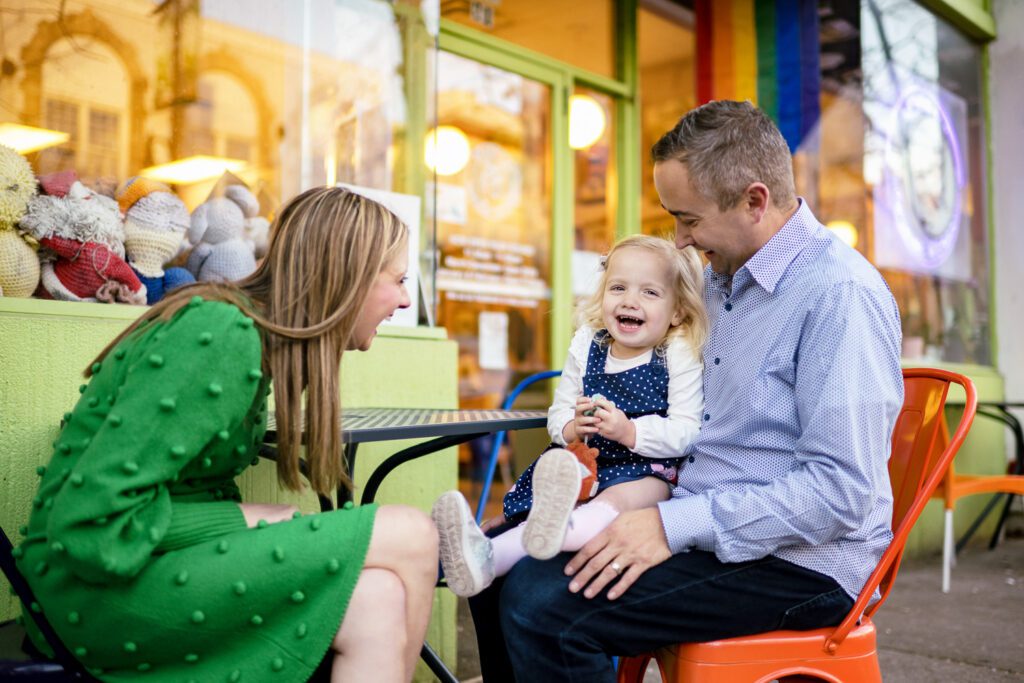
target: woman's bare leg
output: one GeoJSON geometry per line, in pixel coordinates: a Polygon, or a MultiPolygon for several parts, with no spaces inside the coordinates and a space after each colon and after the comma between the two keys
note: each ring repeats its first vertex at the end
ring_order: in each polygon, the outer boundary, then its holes
{"type": "Polygon", "coordinates": [[[398,652],[404,652],[408,647],[407,598],[405,588],[397,574],[388,570],[370,568],[362,571],[353,592],[341,627],[331,645],[336,654],[333,661],[331,679],[335,682],[371,680],[397,683],[410,680],[411,675],[404,657],[396,656],[398,652]]]}
{"type": "MultiPolygon", "coordinates": [[[[392,630],[375,645],[362,645],[359,649],[375,649],[385,656],[404,663],[404,676],[395,680],[410,680],[421,650],[429,620],[438,568],[437,531],[429,517],[415,508],[389,504],[378,509],[363,571],[355,589],[364,591],[360,598],[366,597],[373,611],[370,620],[388,620],[384,612],[392,607],[394,582],[368,570],[380,570],[397,578],[401,588],[404,617],[402,639],[392,630]]],[[[358,633],[366,628],[368,621],[351,614],[351,606],[334,641],[338,659],[344,659],[355,653],[340,646],[360,640],[366,642],[358,633]]],[[[335,662],[334,672],[341,666],[346,673],[346,680],[386,680],[377,668],[361,677],[358,671],[348,669],[345,662],[335,662]]]]}

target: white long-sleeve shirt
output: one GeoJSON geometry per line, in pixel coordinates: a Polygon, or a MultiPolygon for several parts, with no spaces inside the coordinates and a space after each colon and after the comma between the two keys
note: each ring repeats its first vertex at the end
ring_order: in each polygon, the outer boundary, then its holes
{"type": "MultiPolygon", "coordinates": [[[[641,456],[653,458],[678,458],[696,437],[700,428],[703,411],[703,367],[700,359],[686,340],[674,339],[666,348],[666,363],[669,376],[668,391],[668,414],[665,418],[658,415],[641,416],[632,420],[636,430],[636,443],[632,451],[641,456]]],[[[574,419],[576,399],[583,394],[583,377],[586,372],[588,353],[596,331],[584,325],[574,334],[553,401],[549,409],[547,427],[553,442],[564,446],[563,427],[574,419]]],[[[604,372],[611,374],[625,371],[651,362],[653,350],[646,353],[630,359],[617,359],[609,351],[604,372]]]]}

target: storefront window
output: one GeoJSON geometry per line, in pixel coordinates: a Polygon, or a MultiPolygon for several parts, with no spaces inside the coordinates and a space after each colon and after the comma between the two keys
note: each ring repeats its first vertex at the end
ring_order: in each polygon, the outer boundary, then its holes
{"type": "Polygon", "coordinates": [[[615,240],[616,232],[617,186],[614,147],[615,134],[613,113],[615,101],[612,97],[587,88],[577,87],[569,102],[569,145],[573,149],[575,209],[574,213],[575,235],[572,265],[574,297],[578,299],[593,291],[602,255],[608,252],[615,240]]]}
{"type": "Polygon", "coordinates": [[[438,56],[438,127],[428,135],[428,163],[435,175],[438,264],[438,321],[459,344],[459,403],[466,408],[494,408],[516,377],[549,368],[549,354],[551,207],[550,89],[545,85],[510,72],[443,51],[438,56]]]}
{"type": "Polygon", "coordinates": [[[610,78],[615,78],[613,0],[587,0],[586,5],[574,0],[455,0],[441,2],[442,17],[543,54],[558,60],[610,78]]]}
{"type": "MultiPolygon", "coordinates": [[[[283,201],[311,186],[342,183],[423,198],[426,175],[422,165],[423,133],[433,122],[433,80],[429,73],[436,37],[437,5],[414,0],[314,0],[302,3],[261,0],[258,11],[238,0],[132,0],[116,3],[93,0],[29,0],[0,11],[0,37],[5,55],[0,83],[0,143],[17,148],[28,160],[37,175],[70,170],[89,188],[110,196],[132,176],[142,175],[168,183],[190,211],[228,184],[244,184],[258,200],[260,217],[270,217],[283,201]],[[204,160],[204,168],[170,175],[173,162],[204,160]],[[27,143],[26,133],[49,136],[45,143],[27,143]]],[[[417,214],[412,217],[424,246],[432,240],[432,224],[417,214]]]]}
{"type": "Polygon", "coordinates": [[[988,249],[985,212],[984,142],[981,91],[981,49],[941,19],[909,0],[873,0],[863,3],[861,11],[861,39],[864,81],[864,178],[868,185],[869,218],[872,229],[872,261],[882,270],[899,303],[903,324],[903,356],[911,360],[990,364],[988,249]]]}
{"type": "Polygon", "coordinates": [[[674,126],[681,116],[696,106],[694,63],[694,46],[693,15],[692,10],[668,3],[642,3],[638,13],[638,51],[640,94],[641,140],[641,216],[643,233],[671,238],[674,230],[672,218],[662,208],[653,183],[653,169],[650,159],[650,149],[663,134],[674,126]]]}

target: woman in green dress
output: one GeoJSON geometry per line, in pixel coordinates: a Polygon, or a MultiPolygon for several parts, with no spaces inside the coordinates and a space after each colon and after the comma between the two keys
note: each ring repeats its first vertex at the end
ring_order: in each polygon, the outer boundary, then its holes
{"type": "MultiPolygon", "coordinates": [[[[391,212],[369,199],[339,188],[317,188],[303,193],[283,207],[274,222],[267,256],[251,276],[236,283],[201,283],[170,294],[111,343],[88,368],[78,404],[67,414],[33,504],[26,537],[14,552],[42,610],[68,648],[99,679],[113,681],[305,681],[330,653],[332,681],[410,681],[428,623],[437,568],[437,533],[428,516],[411,507],[369,505],[303,517],[291,506],[242,503],[234,478],[253,463],[266,427],[267,397],[273,390],[278,437],[278,478],[286,488],[301,489],[299,461],[305,412],[305,445],[310,487],[325,495],[350,481],[343,468],[339,438],[339,367],[343,351],[369,349],[379,323],[410,302],[404,284],[407,261],[407,229],[391,212]]],[[[45,643],[26,619],[33,642],[45,651],[45,643]]]]}

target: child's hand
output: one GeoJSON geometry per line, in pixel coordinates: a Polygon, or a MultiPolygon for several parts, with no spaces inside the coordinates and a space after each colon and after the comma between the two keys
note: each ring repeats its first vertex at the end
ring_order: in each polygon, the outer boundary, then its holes
{"type": "Polygon", "coordinates": [[[499,526],[506,523],[506,519],[503,513],[499,513],[497,516],[484,521],[479,528],[485,533],[492,528],[499,526]]]}
{"type": "Polygon", "coordinates": [[[574,419],[563,427],[563,436],[567,444],[575,440],[583,441],[588,437],[597,433],[596,423],[598,419],[593,412],[596,406],[592,398],[581,396],[576,399],[574,419]]]}
{"type": "Polygon", "coordinates": [[[619,443],[630,449],[635,448],[636,436],[635,425],[622,410],[618,409],[613,402],[601,396],[594,401],[597,408],[595,413],[597,433],[605,438],[619,443]]]}

